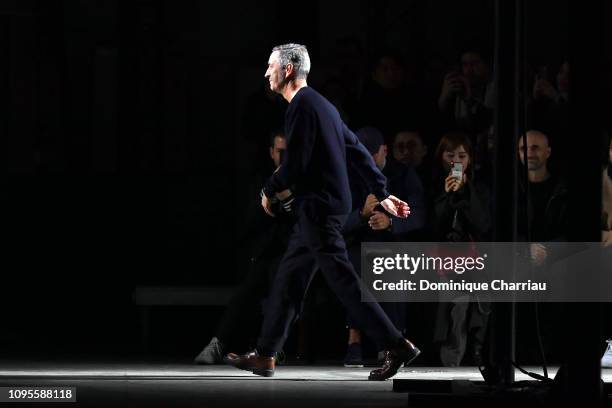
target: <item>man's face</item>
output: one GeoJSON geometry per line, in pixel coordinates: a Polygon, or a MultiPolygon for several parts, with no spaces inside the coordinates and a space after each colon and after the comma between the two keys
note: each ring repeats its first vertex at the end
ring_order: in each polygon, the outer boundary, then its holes
{"type": "Polygon", "coordinates": [[[386,89],[394,89],[399,87],[403,83],[404,73],[402,68],[392,57],[382,57],[375,69],[372,75],[373,79],[382,87],[386,89]]]}
{"type": "Polygon", "coordinates": [[[379,170],[383,170],[386,164],[387,149],[387,145],[381,145],[378,151],[377,152],[372,154],[374,161],[376,165],[379,170]]]}
{"type": "Polygon", "coordinates": [[[395,160],[404,164],[418,167],[422,162],[427,152],[427,148],[423,143],[418,134],[414,132],[401,132],[396,137],[393,146],[393,156],[395,160]]]}
{"type": "MultiPolygon", "coordinates": [[[[533,171],[539,170],[545,167],[548,160],[551,154],[551,150],[547,138],[542,132],[530,131],[527,134],[527,164],[528,170],[533,171]]],[[[521,162],[525,165],[524,150],[524,139],[522,136],[519,141],[519,153],[521,162]]]]}
{"type": "Polygon", "coordinates": [[[281,159],[281,152],[286,149],[286,139],[277,135],[274,139],[274,146],[270,148],[270,156],[274,162],[276,168],[280,167],[281,159]]]}
{"type": "Polygon", "coordinates": [[[462,69],[464,77],[473,85],[484,85],[487,80],[488,72],[487,67],[482,58],[478,53],[471,52],[467,52],[462,55],[462,69]]]}
{"type": "Polygon", "coordinates": [[[275,51],[270,55],[268,63],[268,67],[265,74],[265,78],[269,80],[270,88],[271,90],[277,93],[281,93],[285,85],[286,75],[285,69],[280,65],[279,58],[279,51],[275,51]]]}

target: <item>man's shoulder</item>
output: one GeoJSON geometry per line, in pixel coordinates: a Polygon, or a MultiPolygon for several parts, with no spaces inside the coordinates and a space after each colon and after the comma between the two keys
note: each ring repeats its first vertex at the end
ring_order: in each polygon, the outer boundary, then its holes
{"type": "Polygon", "coordinates": [[[338,112],[334,105],[323,96],[315,90],[309,87],[306,87],[301,89],[294,97],[290,105],[291,109],[288,110],[287,115],[290,116],[294,115],[298,112],[302,113],[306,112],[316,116],[319,120],[332,121],[341,120],[338,112]]]}
{"type": "Polygon", "coordinates": [[[296,94],[292,102],[295,102],[295,105],[305,106],[309,106],[314,109],[321,108],[325,106],[329,103],[325,97],[311,87],[304,87],[296,94]]]}

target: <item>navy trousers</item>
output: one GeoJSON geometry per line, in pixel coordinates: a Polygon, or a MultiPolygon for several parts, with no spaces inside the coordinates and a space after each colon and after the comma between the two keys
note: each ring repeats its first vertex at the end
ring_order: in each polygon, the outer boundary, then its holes
{"type": "Polygon", "coordinates": [[[280,263],[275,280],[271,289],[257,346],[259,353],[264,356],[271,356],[282,348],[288,336],[291,324],[296,320],[301,309],[305,294],[316,270],[319,270],[330,288],[336,295],[353,321],[372,339],[377,343],[380,349],[389,349],[399,344],[403,337],[368,291],[364,291],[364,301],[362,301],[362,289],[360,280],[348,258],[345,243],[341,231],[346,215],[323,216],[317,215],[312,211],[301,208],[298,214],[298,219],[291,234],[287,250],[280,263]]]}

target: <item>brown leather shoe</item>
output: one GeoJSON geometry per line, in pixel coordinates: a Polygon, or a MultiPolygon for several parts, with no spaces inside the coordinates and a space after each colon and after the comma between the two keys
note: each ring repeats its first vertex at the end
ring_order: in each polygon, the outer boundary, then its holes
{"type": "Polygon", "coordinates": [[[257,350],[254,350],[242,355],[230,353],[224,357],[224,362],[235,367],[243,370],[250,371],[254,374],[266,377],[271,377],[274,375],[275,363],[275,357],[264,357],[258,355],[257,350]]]}
{"type": "Polygon", "coordinates": [[[384,352],[384,359],[382,367],[371,371],[368,380],[378,381],[382,381],[394,376],[403,364],[407,365],[415,359],[420,354],[420,350],[409,341],[405,339],[405,344],[384,352]]]}

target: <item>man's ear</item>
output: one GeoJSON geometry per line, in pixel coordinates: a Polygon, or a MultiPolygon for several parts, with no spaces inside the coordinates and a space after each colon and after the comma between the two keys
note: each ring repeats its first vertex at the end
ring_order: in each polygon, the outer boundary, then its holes
{"type": "Polygon", "coordinates": [[[286,74],[286,78],[290,78],[294,72],[294,66],[292,63],[288,63],[285,68],[286,74]]]}

